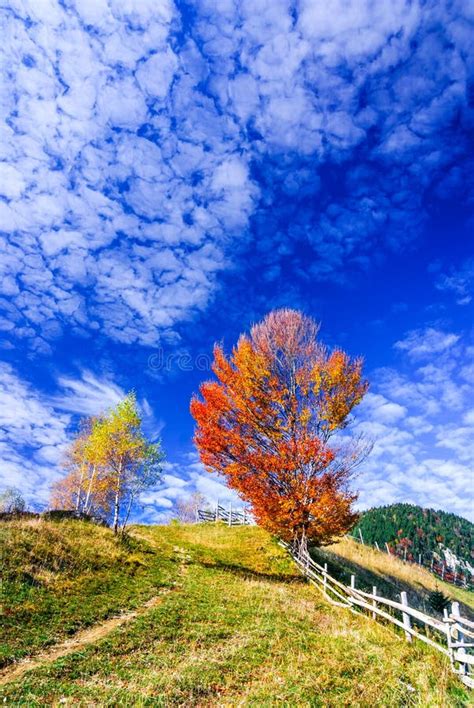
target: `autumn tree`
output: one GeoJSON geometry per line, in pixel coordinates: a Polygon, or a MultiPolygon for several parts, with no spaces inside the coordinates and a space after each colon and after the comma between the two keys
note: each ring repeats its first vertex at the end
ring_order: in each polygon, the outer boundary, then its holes
{"type": "Polygon", "coordinates": [[[98,514],[110,519],[115,533],[125,529],[134,503],[144,489],[154,486],[160,478],[163,455],[160,444],[149,442],[143,432],[135,394],[131,392],[114,408],[83,425],[67,451],[65,463],[68,474],[54,485],[52,495],[52,507],[75,509],[80,512],[98,514]]]}
{"type": "Polygon", "coordinates": [[[99,448],[103,457],[103,462],[113,499],[113,529],[116,534],[119,527],[125,529],[133,504],[143,489],[156,485],[161,475],[161,463],[164,457],[160,444],[148,442],[142,430],[142,423],[138,410],[135,394],[131,393],[113,409],[105,419],[99,433],[99,448]]]}
{"type": "Polygon", "coordinates": [[[256,521],[273,533],[306,549],[307,543],[324,544],[345,533],[355,523],[357,516],[351,508],[357,495],[348,487],[355,469],[369,450],[363,442],[339,433],[347,426],[349,415],[365,394],[368,383],[362,378],[362,359],[352,359],[340,348],[331,352],[318,341],[318,324],[298,311],[283,309],[273,312],[251,329],[250,336],[242,335],[228,358],[219,344],[214,347],[213,371],[218,381],[205,382],[191,402],[191,412],[196,422],[195,442],[206,469],[224,474],[230,487],[238,491],[242,499],[251,503],[256,521]]]}
{"type": "Polygon", "coordinates": [[[76,510],[80,514],[93,515],[108,518],[111,508],[112,496],[107,472],[104,465],[105,461],[102,431],[106,419],[104,415],[100,418],[89,418],[81,421],[78,433],[66,449],[63,459],[63,466],[67,473],[65,477],[61,478],[53,484],[52,488],[50,504],[52,508],[76,510]]]}

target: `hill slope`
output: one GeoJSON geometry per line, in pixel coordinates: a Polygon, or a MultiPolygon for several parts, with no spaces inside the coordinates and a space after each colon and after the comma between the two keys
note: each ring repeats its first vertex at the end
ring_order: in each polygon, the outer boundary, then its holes
{"type": "Polygon", "coordinates": [[[448,599],[460,602],[462,615],[474,621],[474,592],[444,582],[422,567],[404,563],[401,559],[377,550],[367,545],[363,545],[349,538],[344,538],[339,542],[324,548],[311,550],[314,558],[321,563],[327,562],[330,575],[349,585],[351,575],[355,574],[358,588],[371,593],[374,585],[379,593],[388,599],[399,601],[401,592],[406,590],[411,606],[432,615],[437,615],[429,603],[429,595],[435,590],[441,590],[448,599]]]}
{"type": "Polygon", "coordinates": [[[73,634],[78,630],[103,620],[124,608],[129,609],[136,607],[156,593],[158,588],[169,585],[174,578],[174,564],[162,556],[158,564],[152,548],[131,538],[125,543],[118,542],[109,529],[78,521],[55,522],[34,519],[0,523],[0,557],[2,561],[2,612],[0,654],[0,667],[14,660],[33,653],[73,634]]]}
{"type": "MultiPolygon", "coordinates": [[[[2,687],[0,694],[6,704],[48,705],[65,704],[200,706],[235,705],[315,705],[333,706],[468,705],[468,694],[451,672],[447,660],[424,645],[406,644],[394,630],[343,609],[330,606],[313,587],[305,583],[284,551],[263,530],[253,527],[229,528],[220,524],[133,528],[132,549],[119,547],[109,532],[80,522],[14,529],[24,548],[30,548],[28,579],[24,581],[24,554],[14,553],[17,542],[8,528],[2,530],[10,549],[9,583],[16,588],[8,606],[16,615],[17,634],[26,631],[32,636],[31,625],[43,622],[43,635],[35,647],[57,639],[59,622],[52,631],[44,622],[46,599],[37,614],[32,599],[37,591],[56,607],[53,613],[84,621],[84,606],[96,602],[99,589],[101,608],[111,607],[125,587],[124,606],[141,603],[166,587],[159,603],[91,645],[51,663],[43,656],[45,665],[2,687]],[[72,537],[82,540],[81,565],[101,577],[95,596],[80,578],[72,556],[68,554],[72,537]],[[59,544],[61,561],[54,562],[55,550],[51,548],[46,570],[36,568],[32,548],[37,547],[43,534],[59,544]],[[108,551],[116,556],[107,566],[108,551]],[[79,603],[79,587],[86,588],[79,603]],[[120,571],[133,564],[134,570],[120,571]],[[97,552],[99,541],[104,553],[97,552]]],[[[7,627],[6,643],[12,653],[19,653],[16,641],[7,627]]]]}
{"type": "Polygon", "coordinates": [[[387,542],[393,550],[403,554],[406,548],[408,558],[418,559],[420,553],[424,559],[430,557],[434,553],[443,556],[449,561],[451,556],[445,552],[447,548],[458,559],[457,570],[462,569],[467,564],[474,565],[474,524],[463,518],[451,513],[422,508],[414,505],[401,503],[370,509],[364,513],[351,535],[357,536],[360,530],[366,543],[373,545],[377,542],[382,549],[387,542]]]}

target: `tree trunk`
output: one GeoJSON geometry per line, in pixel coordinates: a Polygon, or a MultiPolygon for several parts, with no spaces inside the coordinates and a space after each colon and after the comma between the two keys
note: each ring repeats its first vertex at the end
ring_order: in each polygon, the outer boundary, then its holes
{"type": "Polygon", "coordinates": [[[120,463],[119,468],[117,474],[117,482],[115,495],[114,506],[114,512],[113,527],[114,535],[118,533],[119,518],[120,510],[120,501],[121,485],[121,481],[122,463],[120,463]]]}
{"type": "Polygon", "coordinates": [[[295,536],[293,543],[293,547],[301,561],[305,562],[308,555],[308,541],[305,528],[300,533],[295,536]]]}
{"type": "Polygon", "coordinates": [[[81,468],[80,476],[77,489],[76,500],[76,511],[79,512],[81,511],[80,507],[81,505],[82,487],[84,479],[84,475],[85,465],[83,464],[82,463],[81,468]]]}
{"type": "Polygon", "coordinates": [[[92,468],[91,475],[89,479],[89,483],[85,501],[83,509],[86,514],[90,511],[91,498],[93,482],[95,478],[96,472],[96,468],[95,464],[92,468]]]}
{"type": "Polygon", "coordinates": [[[121,528],[121,530],[122,534],[125,530],[130,515],[131,509],[133,503],[134,497],[133,493],[130,493],[130,497],[126,512],[121,528]]]}
{"type": "Polygon", "coordinates": [[[113,529],[115,535],[118,531],[119,513],[120,508],[119,499],[120,492],[118,487],[116,491],[114,505],[114,512],[113,529]]]}

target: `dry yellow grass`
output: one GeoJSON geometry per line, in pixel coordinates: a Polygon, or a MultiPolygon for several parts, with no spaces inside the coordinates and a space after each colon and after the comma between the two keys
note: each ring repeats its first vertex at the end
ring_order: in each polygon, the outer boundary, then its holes
{"type": "Polygon", "coordinates": [[[452,599],[460,602],[468,608],[474,608],[474,593],[459,587],[443,582],[426,569],[415,564],[404,563],[402,560],[371,547],[360,544],[347,537],[337,543],[327,547],[326,551],[340,559],[350,562],[354,567],[368,570],[374,577],[379,576],[381,580],[398,584],[403,589],[407,589],[425,599],[432,590],[439,589],[452,599]]]}

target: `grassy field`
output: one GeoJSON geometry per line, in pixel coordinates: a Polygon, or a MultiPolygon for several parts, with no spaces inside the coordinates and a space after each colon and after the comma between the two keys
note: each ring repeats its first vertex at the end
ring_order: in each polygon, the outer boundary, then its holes
{"type": "MultiPolygon", "coordinates": [[[[282,549],[261,528],[228,528],[222,525],[134,527],[132,549],[118,546],[108,531],[77,522],[47,526],[47,534],[83,540],[82,563],[88,566],[86,547],[93,547],[96,533],[116,556],[105,571],[106,550],[97,562],[103,576],[117,574],[112,593],[104,581],[95,588],[103,594],[100,607],[115,607],[120,594],[126,607],[141,602],[159,587],[168,587],[159,604],[96,643],[25,674],[21,680],[0,687],[0,697],[7,705],[194,706],[470,706],[468,692],[457,680],[443,656],[418,643],[408,645],[395,630],[348,611],[328,605],[313,587],[304,582],[282,549]],[[126,568],[129,557],[136,557],[133,572],[126,568]]],[[[76,598],[80,574],[64,567],[44,570],[55,611],[71,618],[77,611],[83,620],[85,609],[71,611],[67,597],[76,598]],[[61,573],[70,576],[71,594],[65,585],[61,573]]],[[[43,618],[17,594],[15,602],[24,609],[17,616],[17,628],[36,636],[30,626],[43,618]]],[[[84,606],[100,602],[93,592],[83,596],[84,606]]],[[[27,527],[15,534],[41,534],[42,530],[27,527]]],[[[12,642],[12,632],[7,630],[7,644],[12,642]]],[[[10,652],[19,652],[14,640],[10,652]]],[[[17,545],[10,539],[10,549],[17,545]]]]}
{"type": "Polygon", "coordinates": [[[437,588],[453,601],[458,601],[461,605],[461,614],[474,620],[474,593],[464,589],[442,581],[423,567],[406,563],[399,559],[345,537],[339,542],[323,549],[315,549],[312,553],[318,562],[327,562],[330,575],[350,585],[350,575],[355,574],[358,588],[372,593],[372,587],[376,584],[378,593],[388,598],[399,600],[401,591],[407,591],[410,604],[430,614],[435,614],[428,602],[429,594],[437,588]]]}
{"type": "Polygon", "coordinates": [[[0,666],[50,645],[121,610],[137,607],[154,594],[158,588],[168,585],[176,574],[174,564],[165,556],[158,559],[155,552],[145,543],[131,538],[124,542],[116,540],[110,530],[87,523],[75,521],[51,522],[35,519],[0,523],[0,556],[2,560],[2,618],[0,634],[0,666]]]}

